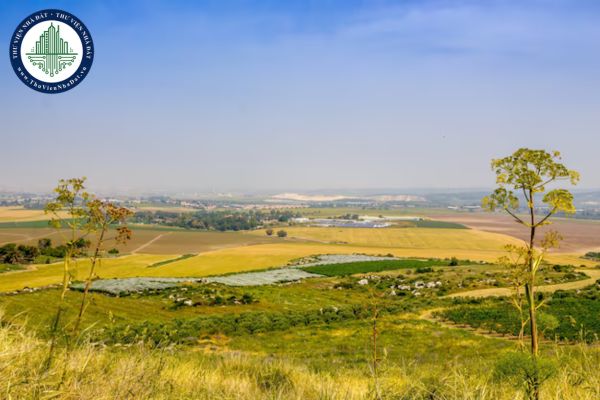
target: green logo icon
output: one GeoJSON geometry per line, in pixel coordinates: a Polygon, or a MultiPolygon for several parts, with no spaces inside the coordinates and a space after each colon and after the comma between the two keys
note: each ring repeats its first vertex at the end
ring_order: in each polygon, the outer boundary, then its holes
{"type": "Polygon", "coordinates": [[[40,35],[39,41],[36,42],[30,53],[26,53],[29,61],[43,71],[44,73],[53,77],[58,74],[67,66],[72,65],[75,61],[78,54],[74,52],[69,46],[68,42],[64,40],[60,37],[60,25],[56,29],[52,22],[50,27],[40,35]]]}

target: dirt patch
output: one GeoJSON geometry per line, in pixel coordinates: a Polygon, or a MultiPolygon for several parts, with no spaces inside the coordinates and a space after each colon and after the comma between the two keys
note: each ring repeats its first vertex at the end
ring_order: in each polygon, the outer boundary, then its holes
{"type": "MultiPolygon", "coordinates": [[[[584,253],[590,251],[596,251],[600,250],[600,221],[568,219],[561,218],[555,220],[551,225],[541,228],[538,237],[541,238],[545,232],[551,229],[559,231],[564,239],[561,243],[560,248],[555,252],[568,253],[584,253]]],[[[450,213],[435,216],[436,220],[460,223],[474,229],[509,235],[522,240],[526,240],[528,234],[525,228],[515,223],[511,217],[499,214],[491,213],[450,213]]]]}

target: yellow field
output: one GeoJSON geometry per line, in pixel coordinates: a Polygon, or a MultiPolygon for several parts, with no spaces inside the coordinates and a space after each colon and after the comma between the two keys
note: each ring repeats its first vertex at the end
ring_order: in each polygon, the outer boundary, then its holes
{"type": "MultiPolygon", "coordinates": [[[[505,244],[517,244],[523,243],[517,239],[504,235],[474,230],[460,229],[396,228],[377,229],[347,228],[294,227],[286,229],[290,238],[337,244],[347,244],[372,247],[377,247],[411,249],[432,249],[496,251],[502,249],[505,244]]],[[[255,231],[254,234],[265,235],[264,231],[255,231]]]]}
{"type": "MultiPolygon", "coordinates": [[[[22,207],[0,207],[0,222],[17,222],[40,221],[49,220],[50,216],[45,214],[44,210],[34,210],[26,209],[22,207]]],[[[66,217],[66,214],[61,214],[61,216],[66,217]]]]}
{"type": "Polygon", "coordinates": [[[30,221],[44,220],[49,218],[45,214],[43,210],[31,210],[25,209],[21,207],[0,207],[0,222],[30,221]]]}
{"type": "MultiPolygon", "coordinates": [[[[107,278],[145,276],[178,277],[196,277],[282,266],[296,258],[321,254],[344,254],[361,253],[373,255],[392,254],[399,257],[454,258],[494,262],[504,253],[503,246],[509,243],[520,243],[517,239],[508,236],[474,230],[411,228],[395,229],[304,228],[288,228],[289,239],[268,238],[262,230],[246,236],[259,235],[269,243],[255,244],[247,240],[228,243],[231,247],[208,251],[187,259],[157,267],[146,268],[151,264],[164,260],[176,258],[179,254],[136,254],[104,260],[97,270],[98,277],[107,278]]],[[[36,265],[29,271],[0,274],[0,291],[9,291],[29,287],[36,287],[60,282],[62,274],[62,264],[36,265]]],[[[548,262],[578,265],[595,265],[572,254],[553,254],[548,257],[548,262]]],[[[79,260],[75,279],[84,279],[89,267],[89,260],[79,260]]],[[[192,233],[189,239],[195,242],[196,236],[192,233]]],[[[177,234],[173,233],[168,238],[175,239],[177,234]]],[[[222,235],[222,239],[230,239],[228,235],[222,235]]],[[[205,238],[202,234],[196,239],[205,238]]]]}
{"type": "MultiPolygon", "coordinates": [[[[31,270],[5,273],[0,275],[0,292],[16,290],[26,287],[38,287],[53,284],[60,283],[63,271],[63,266],[61,262],[47,265],[38,265],[32,266],[31,270]]],[[[98,269],[98,275],[102,277],[133,276],[139,276],[141,271],[145,269],[151,269],[145,267],[156,262],[177,257],[172,255],[131,255],[115,258],[102,260],[101,265],[98,269]]],[[[77,264],[74,270],[74,279],[83,280],[89,272],[90,263],[88,259],[77,260],[77,264]]]]}

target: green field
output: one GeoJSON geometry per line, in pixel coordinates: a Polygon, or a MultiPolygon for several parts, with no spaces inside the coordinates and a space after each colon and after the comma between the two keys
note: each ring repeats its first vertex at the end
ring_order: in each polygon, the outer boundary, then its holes
{"type": "Polygon", "coordinates": [[[378,261],[356,262],[344,263],[329,265],[322,265],[301,268],[308,272],[328,276],[346,276],[355,274],[375,272],[390,271],[401,269],[416,269],[437,266],[448,266],[450,261],[436,260],[387,260],[383,261],[378,261]]]}

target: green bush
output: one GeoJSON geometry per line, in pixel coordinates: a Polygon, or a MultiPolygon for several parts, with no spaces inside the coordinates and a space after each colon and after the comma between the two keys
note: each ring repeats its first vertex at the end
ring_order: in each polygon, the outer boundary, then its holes
{"type": "Polygon", "coordinates": [[[281,238],[283,238],[287,237],[287,232],[284,230],[280,230],[277,232],[277,236],[281,238]]]}
{"type": "Polygon", "coordinates": [[[420,274],[433,272],[434,271],[433,268],[429,267],[420,267],[415,270],[416,273],[420,274]]]}

